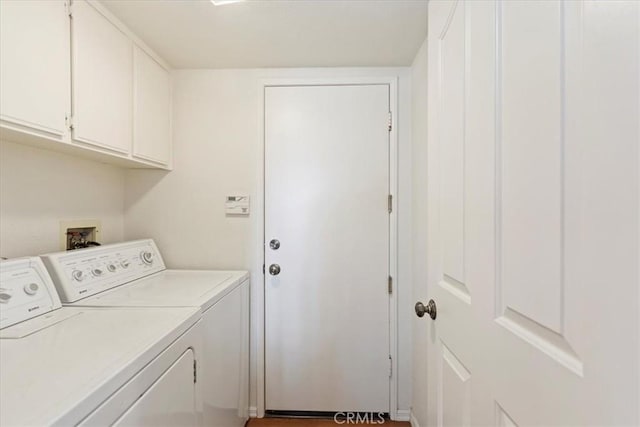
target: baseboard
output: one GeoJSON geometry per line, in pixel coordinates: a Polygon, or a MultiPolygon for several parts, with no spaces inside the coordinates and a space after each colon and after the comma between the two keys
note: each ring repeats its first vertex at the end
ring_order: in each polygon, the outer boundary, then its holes
{"type": "Polygon", "coordinates": [[[420,427],[420,426],[414,414],[411,411],[410,416],[410,423],[412,427],[420,427]]]}
{"type": "Polygon", "coordinates": [[[411,420],[411,414],[410,410],[402,410],[398,409],[396,413],[396,421],[401,421],[406,422],[411,420]]]}
{"type": "Polygon", "coordinates": [[[257,416],[258,410],[257,412],[257,408],[258,407],[252,406],[250,407],[249,408],[249,417],[252,418],[257,418],[258,414],[257,416]]]}

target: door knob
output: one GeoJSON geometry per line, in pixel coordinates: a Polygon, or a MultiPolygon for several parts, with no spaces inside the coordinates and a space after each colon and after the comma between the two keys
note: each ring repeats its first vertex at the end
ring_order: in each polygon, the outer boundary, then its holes
{"type": "Polygon", "coordinates": [[[270,247],[272,250],[276,250],[280,248],[280,244],[279,240],[275,239],[272,239],[270,242],[270,247]]]}
{"type": "Polygon", "coordinates": [[[435,320],[437,316],[437,309],[436,304],[433,299],[430,299],[426,306],[421,302],[417,302],[415,305],[415,312],[418,317],[422,317],[426,314],[429,314],[430,318],[435,320]]]}
{"type": "Polygon", "coordinates": [[[273,264],[269,266],[269,273],[273,276],[279,275],[279,274],[281,270],[280,266],[277,264],[273,264]]]}

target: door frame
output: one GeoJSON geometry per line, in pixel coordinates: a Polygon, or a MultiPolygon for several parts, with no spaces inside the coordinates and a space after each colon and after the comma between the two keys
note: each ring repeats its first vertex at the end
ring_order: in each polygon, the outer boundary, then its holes
{"type": "MultiPolygon", "coordinates": [[[[398,76],[388,77],[346,77],[324,78],[286,78],[262,79],[259,83],[259,119],[261,134],[257,159],[257,190],[254,228],[258,235],[256,252],[257,256],[254,272],[262,272],[265,261],[265,111],[265,91],[267,87],[308,86],[389,85],[389,106],[392,122],[392,126],[389,136],[389,187],[392,197],[392,210],[389,223],[389,273],[393,280],[393,290],[389,299],[389,353],[392,359],[391,368],[391,377],[389,381],[389,415],[392,420],[398,419],[398,290],[400,286],[398,279],[398,199],[398,76]]],[[[265,345],[265,285],[266,275],[263,274],[261,279],[255,281],[258,285],[255,304],[255,313],[257,314],[255,335],[257,359],[257,407],[250,410],[250,416],[261,418],[265,416],[266,386],[265,376],[266,372],[265,359],[266,352],[265,345]]]]}

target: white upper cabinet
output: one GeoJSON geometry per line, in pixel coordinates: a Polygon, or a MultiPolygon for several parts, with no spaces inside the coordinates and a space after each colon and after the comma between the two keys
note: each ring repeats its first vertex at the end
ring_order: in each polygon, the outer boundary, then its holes
{"type": "Polygon", "coordinates": [[[169,67],[125,26],[98,2],[91,0],[0,0],[0,138],[64,152],[126,167],[158,168],[169,169],[171,165],[171,81],[169,67]]]}
{"type": "Polygon", "coordinates": [[[134,127],[133,156],[139,158],[169,166],[171,158],[171,89],[170,74],[165,68],[140,48],[134,46],[134,127]]]}
{"type": "Polygon", "coordinates": [[[67,133],[66,117],[70,112],[70,69],[69,19],[65,1],[50,0],[35,1],[1,0],[0,5],[0,121],[3,128],[53,139],[62,140],[67,133]]]}
{"type": "Polygon", "coordinates": [[[73,140],[111,150],[124,154],[130,154],[132,145],[132,130],[133,44],[132,40],[95,8],[84,1],[75,1],[73,5],[72,33],[73,119],[73,140]]]}

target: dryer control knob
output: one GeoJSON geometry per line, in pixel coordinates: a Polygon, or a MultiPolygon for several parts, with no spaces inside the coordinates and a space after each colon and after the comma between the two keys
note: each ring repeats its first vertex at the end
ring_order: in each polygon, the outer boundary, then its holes
{"type": "Polygon", "coordinates": [[[72,275],[73,279],[79,282],[81,282],[83,279],[84,281],[84,275],[83,271],[79,270],[74,270],[72,273],[72,275]]]}
{"type": "Polygon", "coordinates": [[[103,275],[104,271],[102,269],[98,268],[93,268],[91,272],[95,277],[99,277],[99,276],[103,275]]]}
{"type": "Polygon", "coordinates": [[[130,265],[129,261],[125,260],[124,260],[120,262],[120,266],[125,269],[127,269],[130,265]]]}
{"type": "Polygon", "coordinates": [[[34,283],[25,284],[24,288],[23,288],[25,293],[28,295],[32,296],[36,294],[37,293],[39,289],[39,285],[37,283],[33,282],[34,283]]]}
{"type": "Polygon", "coordinates": [[[107,269],[111,272],[115,272],[116,270],[116,265],[114,264],[109,264],[108,266],[107,264],[107,269]]]}

